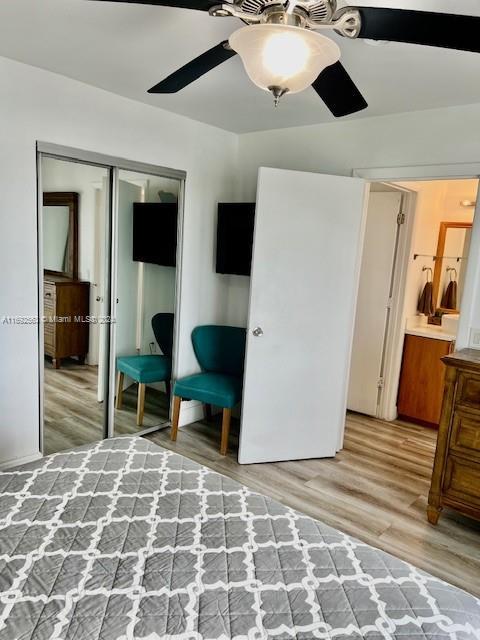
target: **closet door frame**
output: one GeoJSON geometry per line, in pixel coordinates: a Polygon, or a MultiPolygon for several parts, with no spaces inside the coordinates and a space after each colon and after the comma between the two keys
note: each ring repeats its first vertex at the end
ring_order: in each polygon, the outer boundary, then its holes
{"type": "MultiPolygon", "coordinates": [[[[177,376],[180,335],[181,287],[182,277],[185,183],[187,175],[185,171],[131,160],[37,140],[36,149],[37,171],[37,240],[38,318],[43,317],[43,209],[41,159],[46,157],[69,162],[91,165],[106,169],[108,185],[107,202],[106,257],[105,284],[106,316],[113,317],[116,301],[116,234],[118,214],[118,187],[120,170],[130,171],[179,180],[177,239],[177,257],[175,291],[175,312],[172,378],[177,376]]],[[[104,388],[104,414],[102,439],[114,437],[114,408],[116,371],[114,346],[115,334],[115,327],[112,321],[106,334],[106,347],[105,352],[106,364],[103,382],[104,388]]],[[[38,322],[39,422],[39,450],[44,454],[44,339],[43,324],[38,322]]],[[[160,429],[163,425],[143,429],[134,435],[138,436],[160,429]]]]}

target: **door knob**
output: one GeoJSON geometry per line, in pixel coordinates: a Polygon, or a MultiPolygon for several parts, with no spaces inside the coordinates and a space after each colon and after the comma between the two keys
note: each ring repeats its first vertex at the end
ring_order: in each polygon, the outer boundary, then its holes
{"type": "Polygon", "coordinates": [[[253,336],[257,337],[261,337],[263,335],[263,331],[261,327],[257,327],[252,330],[252,332],[253,336]]]}

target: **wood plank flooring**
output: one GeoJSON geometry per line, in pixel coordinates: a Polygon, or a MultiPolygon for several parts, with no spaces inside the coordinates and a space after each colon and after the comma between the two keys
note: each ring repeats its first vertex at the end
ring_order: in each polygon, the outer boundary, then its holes
{"type": "MultiPolygon", "coordinates": [[[[49,361],[45,361],[44,426],[44,452],[48,454],[96,441],[103,437],[103,422],[104,404],[97,401],[97,384],[98,374],[97,367],[79,364],[73,360],[66,359],[59,370],[53,369],[49,361]]],[[[168,404],[165,394],[148,388],[146,395],[144,423],[141,429],[136,423],[137,385],[133,385],[124,391],[122,410],[115,410],[115,435],[134,435],[142,429],[157,425],[168,419],[168,404]]]]}
{"type": "MultiPolygon", "coordinates": [[[[345,447],[335,458],[249,465],[240,465],[236,462],[238,443],[238,421],[233,420],[229,454],[226,458],[219,455],[220,433],[219,415],[210,424],[198,423],[181,429],[176,443],[170,442],[170,428],[146,436],[158,444],[195,460],[252,488],[407,561],[480,597],[480,523],[448,510],[444,511],[436,528],[426,521],[426,506],[436,439],[436,431],[404,423],[388,423],[356,414],[348,414],[346,422],[345,447]]],[[[101,436],[102,406],[96,400],[96,368],[67,365],[58,371],[46,370],[45,435],[47,452],[68,449],[97,439],[101,436]]],[[[118,413],[118,434],[130,434],[138,432],[135,422],[136,387],[125,392],[125,410],[118,413]]],[[[166,400],[163,393],[156,397],[147,391],[147,409],[151,417],[158,420],[160,410],[166,416],[166,400]]]]}

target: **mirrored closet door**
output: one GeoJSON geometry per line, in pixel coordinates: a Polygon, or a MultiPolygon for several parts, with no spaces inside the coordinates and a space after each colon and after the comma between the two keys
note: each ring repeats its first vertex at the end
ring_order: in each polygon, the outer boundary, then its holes
{"type": "Polygon", "coordinates": [[[174,349],[177,267],[178,203],[181,184],[179,180],[156,175],[123,170],[119,170],[117,184],[116,247],[115,318],[113,343],[116,381],[115,392],[114,435],[136,434],[162,426],[169,420],[174,349]]]}
{"type": "Polygon", "coordinates": [[[40,173],[39,190],[39,289],[41,293],[39,312],[43,317],[40,338],[41,352],[40,356],[43,378],[43,453],[49,454],[102,439],[106,431],[106,409],[104,401],[106,382],[106,359],[108,326],[106,316],[107,263],[108,257],[107,244],[109,168],[90,165],[42,155],[39,164],[40,173]]]}
{"type": "Polygon", "coordinates": [[[169,421],[172,374],[176,360],[175,345],[179,243],[185,172],[128,161],[124,159],[38,142],[38,168],[39,344],[39,357],[42,400],[39,419],[40,447],[45,454],[66,450],[111,436],[140,434],[160,428],[169,421]]]}

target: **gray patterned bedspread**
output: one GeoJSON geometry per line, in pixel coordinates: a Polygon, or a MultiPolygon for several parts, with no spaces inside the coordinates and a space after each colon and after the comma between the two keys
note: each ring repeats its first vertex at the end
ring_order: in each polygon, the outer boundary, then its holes
{"type": "Polygon", "coordinates": [[[233,638],[252,640],[263,638],[407,639],[480,639],[480,600],[405,563],[245,488],[237,483],[140,438],[118,438],[47,458],[0,475],[0,640],[80,640],[233,638]]]}

